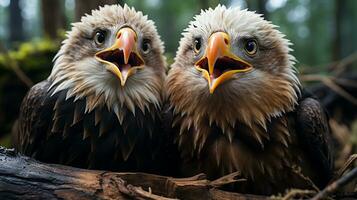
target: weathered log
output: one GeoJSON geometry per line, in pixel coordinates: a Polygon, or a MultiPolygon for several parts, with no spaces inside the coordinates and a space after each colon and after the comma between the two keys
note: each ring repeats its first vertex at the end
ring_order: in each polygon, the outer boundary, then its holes
{"type": "Polygon", "coordinates": [[[268,199],[268,197],[235,193],[219,190],[218,187],[226,183],[232,182],[237,174],[232,174],[214,181],[206,181],[204,173],[193,177],[180,179],[149,174],[141,173],[121,173],[102,171],[80,169],[67,166],[51,164],[45,164],[28,157],[19,154],[14,151],[0,147],[0,199],[105,199],[197,199],[236,199],[243,200],[247,199],[256,200],[268,199]]]}
{"type": "MultiPolygon", "coordinates": [[[[233,173],[213,181],[206,180],[204,174],[200,174],[189,178],[175,178],[143,173],[124,173],[81,169],[67,166],[52,164],[45,164],[17,153],[13,150],[0,147],[0,199],[73,199],[77,200],[86,199],[144,199],[161,200],[184,199],[205,199],[219,200],[223,199],[242,200],[265,200],[271,198],[267,196],[262,196],[229,192],[221,190],[218,187],[229,183],[245,180],[236,178],[240,173],[233,173]]],[[[357,197],[356,192],[341,194],[331,194],[335,191],[357,177],[356,167],[347,174],[336,179],[333,183],[317,194],[316,191],[308,191],[293,189],[283,197],[273,199],[292,199],[296,196],[305,197],[315,194],[315,199],[320,199],[325,197],[329,194],[336,197],[348,197],[353,198],[357,197]]],[[[351,167],[352,163],[346,162],[347,166],[351,167]]]]}

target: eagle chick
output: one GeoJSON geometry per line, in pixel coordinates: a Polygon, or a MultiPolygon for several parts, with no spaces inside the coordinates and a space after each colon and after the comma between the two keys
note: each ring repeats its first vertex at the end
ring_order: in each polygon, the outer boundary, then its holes
{"type": "Polygon", "coordinates": [[[87,168],[119,170],[132,170],[151,171],[155,169],[153,161],[161,155],[159,149],[162,138],[158,129],[160,125],[160,119],[159,115],[163,98],[162,91],[165,75],[165,60],[163,56],[163,45],[158,34],[154,23],[141,13],[127,6],[112,5],[102,7],[92,11],[91,15],[83,16],[80,22],[74,23],[54,60],[54,65],[50,76],[45,80],[32,87],[22,102],[16,130],[14,134],[16,148],[25,154],[45,162],[58,163],[87,168]]]}
{"type": "Polygon", "coordinates": [[[191,175],[202,172],[206,173],[211,180],[236,171],[240,172],[247,182],[238,184],[238,189],[245,192],[268,194],[281,192],[290,187],[305,188],[309,186],[303,176],[308,177],[321,187],[325,185],[331,176],[332,162],[329,140],[329,129],[325,114],[317,101],[310,98],[302,98],[300,90],[301,86],[294,69],[295,58],[291,54],[290,43],[281,32],[277,31],[276,26],[265,20],[260,15],[250,11],[219,6],[214,9],[205,10],[195,17],[183,34],[175,60],[167,78],[167,92],[173,116],[172,126],[176,129],[175,138],[183,161],[182,168],[183,175],[191,175]]]}

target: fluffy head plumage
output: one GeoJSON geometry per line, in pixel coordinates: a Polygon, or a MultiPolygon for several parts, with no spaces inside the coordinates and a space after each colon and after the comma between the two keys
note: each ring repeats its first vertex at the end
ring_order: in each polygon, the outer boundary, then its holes
{"type": "Polygon", "coordinates": [[[87,101],[86,111],[88,112],[99,106],[105,105],[116,113],[119,119],[122,119],[121,107],[126,106],[131,112],[135,113],[135,106],[144,111],[150,103],[159,106],[162,100],[161,88],[163,84],[165,69],[165,59],[163,56],[164,47],[153,21],[149,20],[141,12],[137,12],[134,8],[130,8],[125,4],[123,8],[119,5],[107,5],[96,10],[93,10],[91,15],[86,15],[81,18],[81,21],[73,24],[72,30],[67,33],[67,39],[63,41],[61,48],[55,58],[55,62],[51,74],[48,79],[53,83],[51,87],[55,93],[61,90],[68,89],[67,98],[74,97],[77,99],[85,97],[87,101]],[[100,51],[111,46],[115,40],[117,31],[124,26],[129,26],[137,33],[138,41],[137,39],[138,47],[143,40],[150,41],[151,48],[149,53],[139,52],[145,62],[145,67],[129,78],[124,87],[121,87],[119,80],[108,71],[105,68],[104,64],[95,59],[95,54],[100,51]],[[95,45],[94,38],[95,33],[98,29],[105,30],[107,41],[101,46],[95,45]]]}
{"type": "MultiPolygon", "coordinates": [[[[272,118],[294,109],[300,92],[300,84],[294,69],[295,58],[291,54],[290,43],[281,32],[277,31],[276,26],[265,20],[260,15],[250,11],[237,8],[228,8],[220,5],[214,9],[205,10],[195,17],[183,34],[177,54],[167,79],[167,89],[171,104],[176,114],[183,116],[181,120],[181,131],[193,128],[197,134],[197,140],[206,134],[202,124],[206,123],[215,124],[223,130],[231,139],[235,127],[241,123],[255,130],[267,129],[266,122],[272,118]],[[228,81],[220,85],[213,94],[210,94],[207,81],[194,66],[197,60],[202,57],[202,53],[196,55],[194,51],[194,42],[196,38],[200,38],[202,42],[203,51],[211,34],[220,31],[227,33],[231,38],[231,50],[234,54],[253,65],[253,70],[243,73],[237,73],[228,81]],[[258,52],[253,56],[247,55],[244,51],[244,42],[248,38],[252,38],[258,42],[258,52]]],[[[260,141],[265,131],[252,133],[253,137],[260,141]]]]}

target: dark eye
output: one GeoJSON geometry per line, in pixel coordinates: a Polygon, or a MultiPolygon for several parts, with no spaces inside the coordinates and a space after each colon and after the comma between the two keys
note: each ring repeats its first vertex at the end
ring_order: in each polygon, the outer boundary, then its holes
{"type": "Polygon", "coordinates": [[[100,30],[96,32],[94,38],[95,43],[98,45],[100,45],[104,43],[106,38],[106,34],[105,31],[100,30]]]}
{"type": "Polygon", "coordinates": [[[257,42],[254,40],[249,40],[245,43],[245,47],[244,47],[246,52],[250,55],[254,55],[257,51],[258,47],[257,42]]]}
{"type": "Polygon", "coordinates": [[[141,50],[142,48],[143,53],[148,53],[149,52],[151,47],[150,42],[150,40],[146,39],[144,39],[141,45],[141,50]]]}
{"type": "Polygon", "coordinates": [[[194,50],[197,54],[200,50],[201,48],[201,39],[200,38],[196,38],[194,42],[194,50]]]}

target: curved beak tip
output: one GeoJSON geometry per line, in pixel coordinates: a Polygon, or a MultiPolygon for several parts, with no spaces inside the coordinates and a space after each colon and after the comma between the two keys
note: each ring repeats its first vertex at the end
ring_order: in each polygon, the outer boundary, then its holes
{"type": "Polygon", "coordinates": [[[126,80],[121,80],[120,83],[121,81],[121,85],[123,88],[126,82],[126,80]]]}

